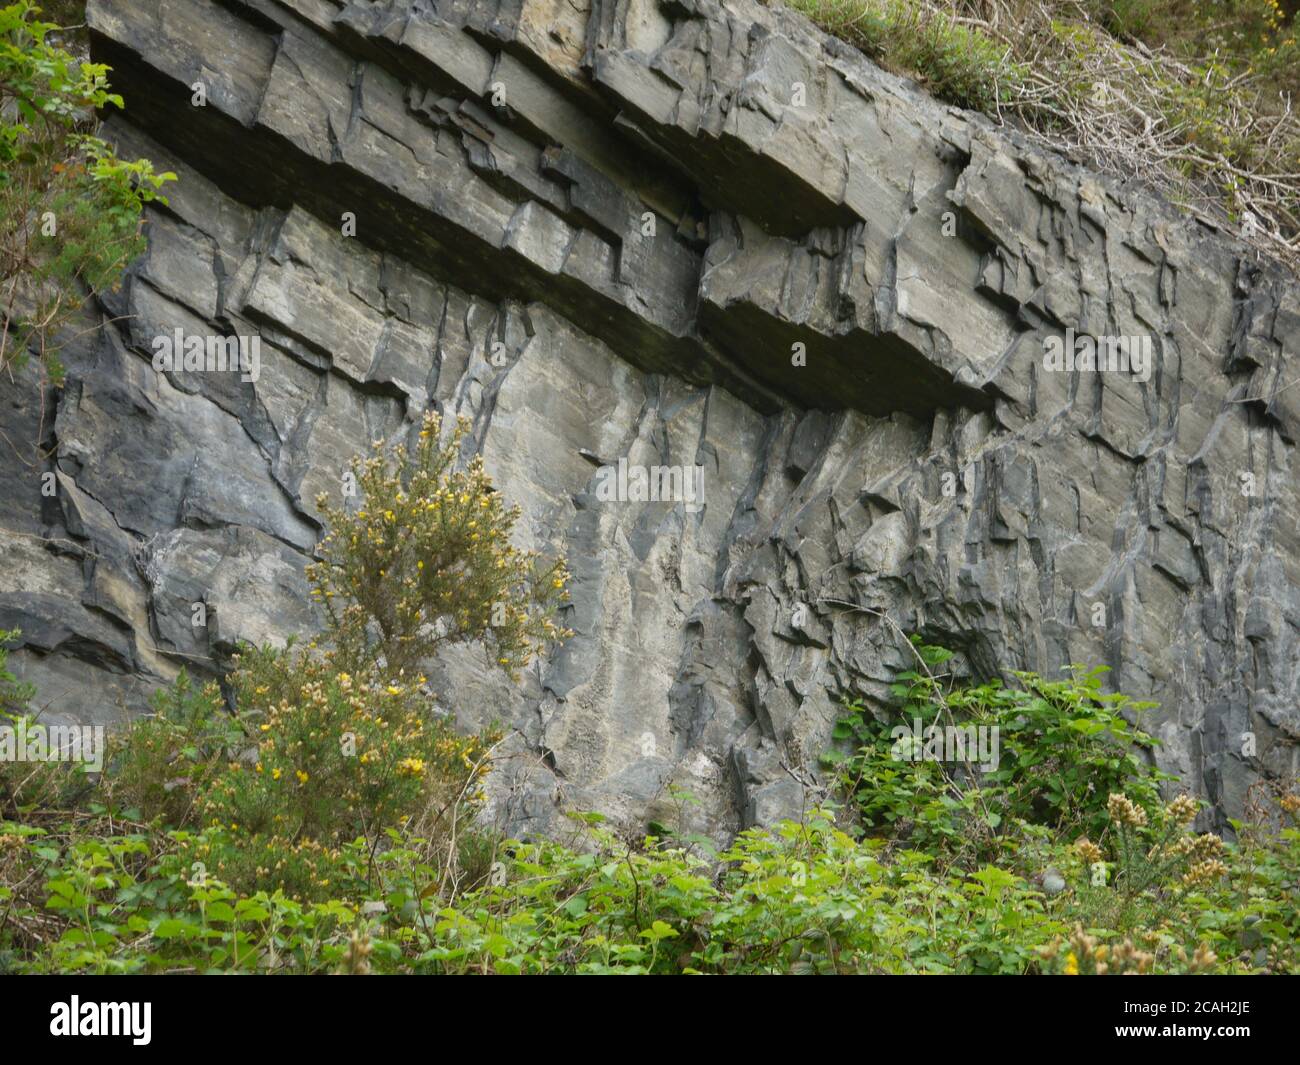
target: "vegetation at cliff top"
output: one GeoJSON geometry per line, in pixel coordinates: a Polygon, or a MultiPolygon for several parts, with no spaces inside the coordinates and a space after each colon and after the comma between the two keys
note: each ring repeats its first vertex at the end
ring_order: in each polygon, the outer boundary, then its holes
{"type": "Polygon", "coordinates": [[[1220,225],[1226,222],[1245,239],[1292,266],[1300,264],[1300,123],[1292,108],[1300,83],[1300,29],[1294,0],[844,0],[785,0],[786,4],[893,70],[915,77],[939,98],[1015,124],[1045,146],[1074,152],[1084,163],[1121,178],[1139,178],[1188,210],[1220,225]]]}

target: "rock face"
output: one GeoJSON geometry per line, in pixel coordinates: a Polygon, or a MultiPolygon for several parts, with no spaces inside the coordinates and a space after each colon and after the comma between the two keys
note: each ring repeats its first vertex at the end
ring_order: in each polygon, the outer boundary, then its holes
{"type": "Polygon", "coordinates": [[[339,491],[347,460],[376,437],[408,433],[428,407],[473,419],[473,442],[502,491],[524,507],[523,545],[566,553],[575,576],[570,642],[515,687],[469,648],[438,661],[431,680],[468,728],[499,719],[512,728],[493,780],[492,811],[511,832],[546,832],[564,808],[599,809],[632,830],[660,818],[717,836],[799,811],[819,795],[815,765],[845,695],[886,706],[888,682],[911,662],[900,629],[955,648],[967,674],[1107,663],[1113,686],[1160,704],[1145,723],[1163,742],[1156,760],[1233,817],[1253,781],[1300,767],[1300,488],[1298,484],[1300,285],[1228,238],[930,98],[794,15],[746,0],[90,0],[91,48],[129,104],[109,130],[124,148],[181,174],[149,221],[149,253],[96,312],[104,326],[71,345],[67,388],[41,396],[33,377],[6,386],[0,426],[9,440],[43,443],[41,461],[0,465],[0,625],[24,630],[14,661],[50,717],[115,722],[179,670],[216,672],[238,641],[275,641],[317,627],[302,571],[321,532],[314,497],[339,491]],[[258,337],[258,372],[154,370],[155,337],[258,337]],[[1043,355],[1066,332],[1149,342],[1149,373],[1053,371],[1043,355]],[[702,496],[664,501],[608,500],[599,467],[702,469],[702,496]]]}

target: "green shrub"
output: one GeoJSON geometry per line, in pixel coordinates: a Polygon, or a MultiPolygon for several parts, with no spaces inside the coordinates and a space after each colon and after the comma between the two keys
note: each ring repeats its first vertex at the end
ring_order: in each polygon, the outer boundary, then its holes
{"type": "Polygon", "coordinates": [[[22,0],[0,9],[0,371],[16,369],[33,349],[56,384],[62,381],[57,335],[88,296],[114,285],[126,264],[145,249],[140,231],[142,205],[160,197],[159,190],[176,175],[156,172],[147,160],[121,160],[107,143],[93,135],[96,108],[124,106],[121,97],[110,92],[105,65],[82,62],[56,44],[56,27],[35,18],[40,9],[22,0]]]}
{"type": "Polygon", "coordinates": [[[434,698],[417,666],[446,642],[489,642],[498,666],[513,672],[547,643],[568,636],[552,620],[568,579],[561,559],[544,567],[535,553],[519,551],[508,542],[519,512],[505,506],[477,459],[460,471],[455,465],[467,426],[461,422],[441,445],[439,418],[425,418],[415,455],[376,442],[374,457],[351,468],[362,497],[353,510],[321,504],[331,527],[309,576],[330,624],[308,647],[244,649],[227,679],[235,713],[228,713],[215,685],[196,692],[185,677],[157,699],[155,716],[133,723],[115,745],[108,801],[137,819],[179,828],[200,824],[210,831],[179,842],[190,862],[244,892],[267,886],[306,900],[364,891],[345,855],[357,840],[373,862],[378,851],[410,838],[421,837],[424,860],[440,868],[441,883],[455,887],[482,876],[481,860],[466,829],[482,796],[480,788],[498,732],[459,737],[450,717],[434,715],[434,698]]]}
{"type": "Polygon", "coordinates": [[[330,886],[327,868],[343,845],[360,838],[373,848],[385,842],[390,829],[432,837],[466,820],[482,796],[478,785],[489,768],[488,753],[500,734],[457,736],[450,718],[432,716],[423,678],[386,678],[377,667],[355,675],[337,669],[329,657],[305,652],[265,650],[245,652],[231,678],[240,708],[240,719],[257,739],[247,756],[230,761],[197,798],[204,823],[225,828],[238,843],[212,864],[212,873],[240,887],[269,886],[312,898],[330,886]]]}
{"type": "Polygon", "coordinates": [[[153,714],[133,720],[110,739],[105,802],[132,821],[159,822],[172,828],[192,824],[197,812],[194,801],[236,751],[250,743],[242,723],[226,711],[215,682],[197,689],[184,670],[173,685],[155,692],[152,702],[153,714]]]}
{"type": "Polygon", "coordinates": [[[333,507],[323,493],[318,500],[330,530],[320,547],[321,561],[308,568],[315,599],[325,607],[340,666],[354,670],[381,659],[394,677],[408,674],[444,644],[482,640],[492,646],[496,663],[513,674],[544,646],[572,634],[558,629],[553,619],[569,579],[562,558],[544,566],[536,552],[521,551],[509,543],[520,509],[506,506],[476,456],[465,469],[457,469],[460,445],[470,426],[462,418],[444,444],[440,417],[431,413],[425,416],[414,457],[402,445],[385,454],[385,441],[375,441],[373,458],[354,460],[351,471],[364,499],[360,508],[333,507]]]}
{"type": "Polygon", "coordinates": [[[1064,680],[1051,681],[1029,672],[1014,674],[1022,687],[1009,689],[997,681],[971,686],[953,686],[934,674],[952,652],[915,641],[924,668],[902,673],[891,689],[901,705],[883,721],[876,720],[861,703],[849,702],[835,729],[835,739],[853,744],[852,752],[833,751],[825,757],[869,830],[901,834],[919,846],[964,852],[969,859],[995,856],[1008,824],[1021,821],[1071,835],[1102,832],[1108,822],[1107,801],[1112,792],[1130,793],[1145,810],[1159,806],[1159,782],[1172,778],[1149,768],[1136,752],[1158,742],[1126,720],[1124,712],[1139,714],[1154,706],[1101,690],[1104,667],[1086,671],[1076,666],[1064,680]],[[924,729],[948,727],[997,729],[999,762],[996,768],[981,767],[973,750],[959,765],[946,765],[943,760],[905,757],[892,733],[896,726],[910,726],[915,720],[924,729]]]}

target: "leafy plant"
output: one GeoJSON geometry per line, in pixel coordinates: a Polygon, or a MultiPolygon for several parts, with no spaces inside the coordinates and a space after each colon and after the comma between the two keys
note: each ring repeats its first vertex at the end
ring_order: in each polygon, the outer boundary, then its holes
{"type": "Polygon", "coordinates": [[[13,373],[34,349],[55,385],[63,381],[58,335],[87,297],[114,285],[126,264],[144,250],[140,212],[175,175],[155,172],[149,160],[121,160],[110,145],[94,134],[96,109],[124,106],[122,97],[109,91],[108,66],[80,61],[57,44],[57,26],[37,19],[40,9],[24,0],[0,7],[0,369],[13,373]]]}
{"type": "Polygon", "coordinates": [[[826,758],[868,828],[901,834],[919,845],[967,852],[967,858],[995,855],[1005,826],[1014,822],[1043,825],[1064,833],[1099,832],[1108,823],[1107,802],[1111,792],[1130,792],[1141,806],[1152,809],[1159,801],[1159,782],[1171,778],[1147,766],[1135,752],[1158,742],[1125,719],[1124,713],[1140,714],[1154,706],[1101,690],[1104,666],[1089,671],[1075,666],[1064,680],[1051,681],[1029,672],[1014,673],[1022,688],[1005,687],[999,680],[975,686],[955,686],[934,672],[950,659],[952,652],[914,640],[924,668],[901,673],[891,689],[901,706],[880,722],[859,702],[849,702],[835,729],[835,739],[852,743],[854,750],[829,752],[826,758]],[[971,750],[960,763],[904,755],[891,735],[894,727],[918,721],[923,727],[996,730],[999,757],[996,768],[982,767],[971,750]]]}
{"type": "Polygon", "coordinates": [[[196,797],[223,768],[231,755],[249,742],[242,723],[226,711],[215,682],[197,689],[184,670],[172,686],[156,692],[151,703],[154,714],[135,719],[111,738],[108,762],[111,769],[105,787],[107,803],[131,820],[162,823],[177,828],[194,822],[196,797]]]}

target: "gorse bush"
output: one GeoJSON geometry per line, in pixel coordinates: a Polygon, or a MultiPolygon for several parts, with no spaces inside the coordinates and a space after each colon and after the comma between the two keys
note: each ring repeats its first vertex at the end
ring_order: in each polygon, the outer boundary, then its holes
{"type": "Polygon", "coordinates": [[[243,655],[232,679],[244,722],[254,729],[255,751],[230,763],[197,798],[203,823],[223,827],[240,843],[238,855],[217,859],[213,873],[242,888],[276,887],[308,898],[331,886],[318,864],[315,877],[298,877],[287,852],[318,854],[323,862],[337,857],[339,847],[359,838],[377,846],[398,828],[429,838],[467,818],[482,797],[478,785],[488,769],[488,749],[499,735],[459,736],[448,717],[431,714],[423,678],[388,678],[376,667],[354,676],[311,654],[262,650],[243,655]]]}
{"type": "Polygon", "coordinates": [[[226,681],[234,713],[214,684],[196,691],[186,677],[157,699],[155,717],[133,723],[115,746],[106,801],[130,818],[175,829],[206,828],[209,834],[174,839],[195,865],[241,891],[272,887],[296,899],[326,898],[363,890],[348,870],[344,848],[357,841],[370,856],[397,840],[418,836],[446,882],[458,883],[467,872],[461,854],[499,732],[459,736],[450,715],[439,712],[419,664],[446,643],[486,641],[499,668],[513,672],[544,646],[567,635],[552,619],[568,580],[562,558],[543,566],[536,553],[519,551],[508,542],[519,511],[505,506],[478,459],[458,470],[463,422],[441,443],[439,418],[424,418],[415,455],[376,442],[376,456],[352,466],[360,497],[351,511],[320,502],[331,527],[321,546],[322,561],[308,568],[314,595],[327,614],[327,630],[307,647],[244,649],[226,681]]]}
{"type": "Polygon", "coordinates": [[[332,506],[324,494],[317,501],[331,530],[320,546],[322,560],[308,568],[315,599],[325,607],[339,665],[355,670],[380,658],[393,675],[407,673],[445,644],[481,640],[492,648],[498,665],[514,673],[545,645],[568,636],[553,620],[569,579],[562,559],[544,565],[536,552],[518,550],[510,541],[520,510],[505,505],[476,456],[464,470],[456,467],[468,423],[461,419],[443,443],[441,418],[431,413],[424,420],[414,456],[401,445],[386,453],[384,440],[374,443],[375,456],[353,462],[352,473],[365,501],[358,509],[332,506]]]}
{"type": "Polygon", "coordinates": [[[1121,793],[1109,796],[1109,846],[1100,846],[1085,837],[1077,840],[1062,861],[1074,900],[1074,932],[1045,946],[1040,952],[1048,971],[1069,975],[1116,975],[1160,972],[1193,973],[1224,971],[1219,952],[1235,952],[1238,958],[1228,971],[1295,972],[1300,961],[1300,914],[1296,907],[1300,890],[1294,876],[1300,869],[1300,835],[1295,826],[1300,797],[1286,793],[1279,795],[1274,814],[1290,825],[1267,837],[1259,851],[1261,825],[1236,825],[1245,838],[1235,850],[1216,835],[1188,831],[1199,804],[1185,795],[1149,813],[1121,793]],[[1263,892],[1252,886],[1262,867],[1269,870],[1271,891],[1263,892]],[[1196,946],[1187,943],[1186,927],[1197,928],[1196,946]]]}
{"type": "Polygon", "coordinates": [[[400,685],[381,678],[375,670],[360,677],[336,671],[328,656],[290,649],[251,649],[241,656],[229,680],[239,711],[232,716],[215,684],[197,690],[185,675],[155,699],[155,715],[132,722],[113,744],[102,794],[107,809],[129,821],[178,828],[221,829],[223,844],[215,850],[205,841],[186,848],[194,860],[230,884],[250,890],[265,886],[308,898],[339,893],[329,873],[342,845],[360,839],[372,848],[386,841],[390,829],[429,837],[468,819],[482,796],[478,786],[489,767],[488,750],[498,734],[458,735],[448,717],[431,714],[422,676],[400,685]]]}
{"type": "Polygon", "coordinates": [[[126,264],[145,249],[140,225],[143,205],[160,197],[160,189],[176,175],[156,172],[147,160],[120,160],[110,145],[94,135],[96,109],[124,106],[121,97],[109,91],[107,66],[80,61],[55,43],[55,25],[38,20],[39,9],[25,0],[0,7],[0,327],[0,371],[11,372],[34,350],[55,383],[62,381],[58,334],[88,296],[115,285],[126,264]]]}
{"type": "MultiPolygon", "coordinates": [[[[415,455],[377,443],[376,456],[352,466],[359,495],[353,511],[323,507],[331,523],[319,564],[310,567],[313,589],[327,616],[327,629],[306,647],[245,648],[236,658],[223,692],[214,682],[196,687],[185,674],[154,698],[154,715],[132,722],[115,736],[95,803],[106,815],[154,831],[170,831],[166,849],[201,879],[211,874],[233,890],[275,889],[296,900],[363,898],[379,851],[396,845],[417,849],[444,884],[457,886],[482,874],[482,846],[466,831],[483,797],[481,787],[499,731],[462,736],[438,705],[419,664],[444,644],[479,640],[489,644],[496,666],[512,673],[546,645],[567,635],[552,619],[568,581],[562,558],[544,566],[535,552],[519,551],[508,542],[519,512],[505,506],[479,460],[460,470],[456,464],[466,427],[462,422],[441,444],[439,418],[424,418],[415,455]],[[349,855],[365,854],[367,867],[359,874],[349,855]]],[[[31,695],[4,672],[0,657],[0,695],[15,705],[31,695]]],[[[12,815],[58,804],[45,791],[24,805],[10,802],[12,815]]]]}

